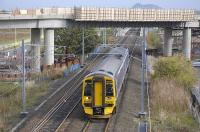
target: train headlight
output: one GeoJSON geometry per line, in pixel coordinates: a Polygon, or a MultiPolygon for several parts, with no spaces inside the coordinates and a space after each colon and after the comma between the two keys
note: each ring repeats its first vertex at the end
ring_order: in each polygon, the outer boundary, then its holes
{"type": "Polygon", "coordinates": [[[88,97],[85,97],[85,100],[88,101],[90,100],[90,97],[86,96],[88,97]]]}
{"type": "Polygon", "coordinates": [[[107,100],[111,100],[113,98],[109,97],[106,97],[107,100]]]}

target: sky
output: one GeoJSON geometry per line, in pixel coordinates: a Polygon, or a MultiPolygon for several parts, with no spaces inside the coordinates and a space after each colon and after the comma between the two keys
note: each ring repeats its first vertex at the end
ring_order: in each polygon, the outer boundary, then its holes
{"type": "Polygon", "coordinates": [[[146,4],[155,4],[163,8],[180,8],[195,9],[200,10],[200,0],[0,0],[0,9],[11,10],[11,9],[20,8],[32,8],[51,7],[69,7],[78,6],[97,7],[123,7],[127,8],[131,7],[135,4],[137,3],[146,4]]]}

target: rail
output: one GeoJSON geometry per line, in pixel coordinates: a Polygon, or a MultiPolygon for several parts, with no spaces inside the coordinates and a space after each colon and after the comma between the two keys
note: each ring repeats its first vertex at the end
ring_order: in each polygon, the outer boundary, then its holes
{"type": "Polygon", "coordinates": [[[91,62],[92,64],[90,65],[88,64],[82,74],[78,76],[78,77],[75,81],[65,93],[59,100],[48,112],[38,123],[33,129],[32,131],[35,132],[43,130],[53,131],[51,130],[59,131],[59,130],[62,126],[63,123],[69,116],[77,106],[80,102],[81,100],[80,96],[81,92],[81,86],[83,77],[87,74],[89,69],[90,69],[95,66],[97,59],[97,55],[91,62]],[[56,124],[52,122],[53,119],[57,120],[59,117],[59,120],[56,124]],[[62,115],[66,115],[65,117],[62,115]]]}
{"type": "Polygon", "coordinates": [[[113,117],[109,117],[111,118],[105,119],[98,120],[92,119],[87,120],[87,121],[82,131],[85,132],[93,131],[94,130],[98,130],[103,132],[107,132],[108,130],[109,125],[111,121],[111,119],[113,117]]]}

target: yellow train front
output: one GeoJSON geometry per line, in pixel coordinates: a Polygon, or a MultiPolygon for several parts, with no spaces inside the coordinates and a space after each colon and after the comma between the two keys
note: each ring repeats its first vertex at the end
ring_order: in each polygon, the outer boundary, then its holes
{"type": "Polygon", "coordinates": [[[92,118],[109,118],[112,114],[116,112],[116,102],[118,98],[119,93],[123,83],[126,72],[128,67],[129,61],[128,49],[127,49],[120,47],[116,47],[118,48],[114,48],[108,53],[111,55],[107,55],[97,67],[89,74],[85,77],[83,81],[82,96],[82,105],[84,109],[85,114],[92,118]]]}
{"type": "Polygon", "coordinates": [[[111,78],[107,76],[104,76],[100,74],[99,75],[91,76],[85,78],[83,82],[83,83],[82,104],[84,108],[85,113],[89,116],[91,117],[95,117],[104,118],[109,117],[115,108],[116,93],[115,90],[114,80],[111,78]]]}

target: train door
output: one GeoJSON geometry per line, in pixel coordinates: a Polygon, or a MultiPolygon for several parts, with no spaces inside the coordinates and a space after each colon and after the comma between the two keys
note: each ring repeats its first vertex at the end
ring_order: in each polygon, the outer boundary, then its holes
{"type": "Polygon", "coordinates": [[[104,77],[98,76],[96,77],[94,77],[93,80],[93,87],[94,85],[93,92],[93,114],[96,115],[103,115],[104,113],[105,97],[104,92],[105,94],[105,84],[104,77]]]}
{"type": "Polygon", "coordinates": [[[102,90],[102,82],[100,81],[95,81],[94,86],[94,106],[97,107],[103,106],[102,105],[102,97],[103,99],[102,90]]]}

